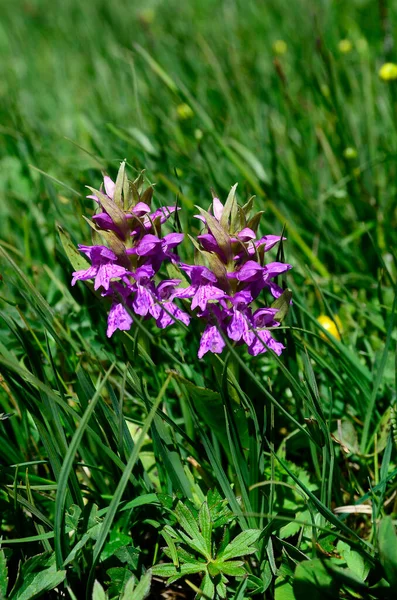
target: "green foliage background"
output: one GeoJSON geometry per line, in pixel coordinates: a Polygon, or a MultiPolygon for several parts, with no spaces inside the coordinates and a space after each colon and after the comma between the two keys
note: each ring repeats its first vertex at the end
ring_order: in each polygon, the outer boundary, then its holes
{"type": "MultiPolygon", "coordinates": [[[[151,565],[165,560],[163,528],[176,526],[176,495],[196,517],[210,490],[226,500],[233,519],[225,526],[234,536],[247,529],[263,529],[257,552],[244,561],[248,577],[229,577],[227,597],[242,599],[256,593],[279,600],[318,593],[325,597],[386,597],[396,584],[394,544],[396,452],[393,405],[396,399],[395,352],[396,221],[397,83],[377,76],[382,63],[397,60],[393,43],[397,20],[397,1],[192,0],[188,2],[19,1],[0,1],[0,310],[0,518],[4,552],[0,552],[0,598],[56,597],[61,588],[68,598],[90,596],[95,577],[97,598],[122,596],[129,578],[131,590],[151,565]],[[106,339],[106,307],[83,284],[70,288],[71,270],[56,228],[60,224],[75,244],[91,242],[88,228],[81,216],[93,212],[84,185],[98,187],[103,170],[114,176],[123,157],[128,160],[131,177],[144,169],[149,182],[155,183],[155,204],[180,203],[183,232],[197,234],[194,204],[208,208],[213,187],[223,200],[236,180],[241,204],[255,193],[257,210],[263,210],[262,233],[280,233],[286,225],[285,259],[295,267],[287,279],[295,300],[280,338],[288,348],[279,360],[269,354],[253,360],[238,349],[200,362],[196,356],[200,331],[197,325],[160,332],[144,321],[128,334],[106,339]],[[321,315],[341,319],[341,341],[325,333],[316,319],[321,315]],[[333,509],[354,505],[370,507],[356,514],[335,513],[333,509]],[[287,52],[277,55],[276,40],[284,40],[287,52]],[[340,40],[350,40],[351,48],[345,53],[340,40]]],[[[160,578],[152,580],[152,598],[159,597],[165,588],[160,578]]],[[[180,252],[189,260],[193,251],[186,240],[180,252]]],[[[190,575],[192,586],[201,586],[201,575],[190,575]]],[[[195,594],[182,578],[183,594],[195,594]]]]}

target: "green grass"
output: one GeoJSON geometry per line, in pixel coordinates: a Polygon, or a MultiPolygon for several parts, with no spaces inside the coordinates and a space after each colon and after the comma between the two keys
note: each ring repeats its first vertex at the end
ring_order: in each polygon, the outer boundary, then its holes
{"type": "MultiPolygon", "coordinates": [[[[396,543],[391,522],[397,518],[396,375],[397,84],[379,79],[380,65],[397,59],[387,37],[389,24],[397,21],[397,2],[382,0],[267,2],[238,0],[140,3],[66,0],[59,3],[33,1],[8,4],[0,24],[0,336],[0,488],[0,598],[90,598],[95,578],[95,598],[117,598],[141,580],[130,598],[144,598],[153,564],[179,561],[186,551],[200,564],[200,554],[182,544],[187,521],[181,521],[181,503],[195,535],[209,535],[218,549],[225,527],[232,541],[241,531],[261,529],[255,552],[243,554],[248,577],[228,575],[227,598],[244,599],[256,593],[280,600],[317,593],[330,598],[384,598],[396,591],[396,543]],[[106,306],[83,283],[70,288],[72,268],[61,245],[57,224],[70,235],[73,243],[90,243],[90,231],[82,216],[92,214],[85,186],[99,187],[102,169],[114,177],[124,157],[132,176],[144,169],[147,180],[155,184],[155,205],[179,203],[182,231],[196,235],[195,204],[207,209],[213,187],[223,200],[236,181],[240,204],[254,193],[256,209],[264,211],[261,234],[286,232],[285,260],[295,266],[287,278],[294,302],[279,338],[287,348],[279,359],[269,354],[254,359],[230,345],[223,355],[196,359],[200,325],[176,326],[161,332],[144,320],[129,332],[106,339],[106,306]],[[320,315],[341,319],[341,340],[325,332],[317,320],[320,315]],[[345,514],[333,509],[356,504],[370,507],[371,513],[345,514]],[[276,56],[272,44],[284,39],[288,52],[276,56]],[[345,38],[352,42],[351,52],[343,53],[338,43],[345,38]]],[[[192,599],[203,578],[193,568],[170,587],[192,599]]],[[[224,594],[220,575],[204,578],[205,594],[224,594]]],[[[159,598],[165,584],[154,569],[150,597],[159,598]]],[[[185,239],[180,255],[191,261],[193,252],[185,239]]]]}

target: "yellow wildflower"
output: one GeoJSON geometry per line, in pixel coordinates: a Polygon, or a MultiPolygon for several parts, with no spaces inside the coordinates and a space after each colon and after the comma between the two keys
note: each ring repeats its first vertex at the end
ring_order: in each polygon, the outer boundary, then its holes
{"type": "Polygon", "coordinates": [[[379,77],[384,81],[389,81],[397,79],[397,64],[393,63],[386,63],[384,64],[383,64],[379,71],[379,77]]]}
{"type": "Polygon", "coordinates": [[[288,47],[285,41],[283,40],[276,40],[273,44],[272,48],[274,53],[278,55],[283,55],[287,53],[288,47]]]}
{"type": "Polygon", "coordinates": [[[348,39],[343,39],[339,41],[338,47],[340,52],[344,54],[350,53],[352,51],[353,47],[353,46],[352,42],[348,39]]]}
{"type": "Polygon", "coordinates": [[[190,106],[186,103],[182,103],[177,106],[177,114],[180,120],[186,120],[192,118],[194,115],[193,111],[190,106]]]}
{"type": "MultiPolygon", "coordinates": [[[[333,316],[334,320],[325,315],[320,315],[317,320],[324,329],[332,336],[339,341],[341,340],[340,332],[342,331],[342,323],[337,315],[333,316]]],[[[320,335],[324,340],[328,339],[326,335],[321,331],[320,335]]]]}
{"type": "Polygon", "coordinates": [[[343,154],[344,158],[348,160],[352,160],[356,158],[357,158],[357,151],[355,148],[351,147],[348,147],[344,149],[343,154]]]}

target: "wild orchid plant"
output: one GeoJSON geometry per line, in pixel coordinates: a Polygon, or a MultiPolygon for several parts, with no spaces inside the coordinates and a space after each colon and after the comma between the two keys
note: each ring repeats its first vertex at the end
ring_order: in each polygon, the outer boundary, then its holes
{"type": "Polygon", "coordinates": [[[195,239],[188,235],[196,250],[194,265],[181,262],[175,250],[184,238],[184,234],[172,232],[162,236],[161,227],[179,208],[172,206],[162,207],[152,212],[151,205],[153,186],[143,189],[143,175],[133,181],[128,180],[123,161],[115,183],[105,174],[102,190],[89,189],[92,193],[88,196],[98,204],[98,211],[89,223],[93,231],[94,246],[79,245],[79,250],[88,257],[91,267],[73,272],[72,286],[78,281],[94,279],[94,290],[102,289],[102,296],[110,297],[112,302],[108,317],[107,336],[111,336],[117,330],[129,330],[133,323],[132,313],[144,318],[154,318],[158,328],[164,328],[178,321],[188,326],[192,317],[202,320],[205,324],[197,356],[201,358],[208,352],[221,353],[226,345],[225,336],[237,344],[246,344],[251,355],[256,356],[270,348],[279,355],[285,347],[273,338],[269,330],[279,325],[279,306],[253,308],[252,304],[266,287],[277,300],[284,292],[273,279],[290,269],[291,265],[279,262],[266,262],[265,254],[281,240],[280,236],[266,235],[257,239],[257,232],[262,212],[258,212],[250,218],[253,202],[252,198],[241,208],[236,201],[236,184],[232,188],[224,205],[215,195],[208,211],[198,208],[200,214],[195,216],[204,224],[203,232],[195,239]],[[160,270],[168,261],[181,272],[181,279],[161,279],[160,270]],[[177,305],[177,299],[190,300],[190,315],[177,305]],[[190,279],[190,285],[186,285],[184,274],[190,279]]]}

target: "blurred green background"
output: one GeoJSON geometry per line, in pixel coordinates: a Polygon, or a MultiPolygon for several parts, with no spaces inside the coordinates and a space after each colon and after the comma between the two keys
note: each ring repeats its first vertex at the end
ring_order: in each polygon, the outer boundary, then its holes
{"type": "Polygon", "coordinates": [[[27,261],[51,260],[55,242],[54,221],[60,221],[75,231],[80,225],[76,213],[84,212],[84,184],[98,185],[101,167],[114,175],[120,160],[126,157],[136,170],[145,168],[151,181],[156,182],[159,201],[175,198],[178,193],[188,210],[196,203],[208,203],[212,186],[222,195],[238,180],[241,198],[254,192],[270,226],[287,225],[291,252],[322,275],[354,273],[364,277],[379,266],[377,250],[390,265],[395,223],[396,126],[395,83],[382,81],[377,74],[382,63],[393,58],[393,24],[397,14],[397,3],[381,0],[266,2],[241,0],[173,2],[75,1],[51,2],[44,1],[3,2],[0,30],[0,203],[1,237],[25,255],[27,261]]]}

